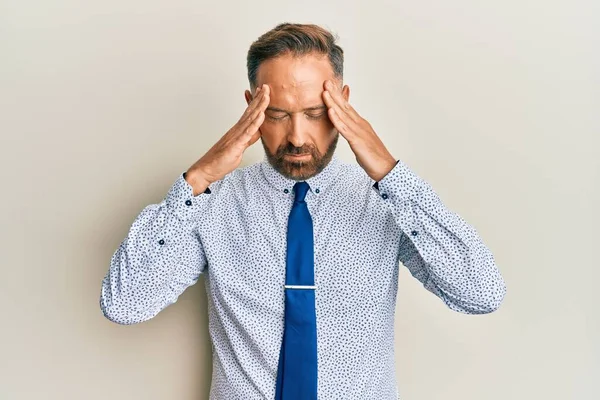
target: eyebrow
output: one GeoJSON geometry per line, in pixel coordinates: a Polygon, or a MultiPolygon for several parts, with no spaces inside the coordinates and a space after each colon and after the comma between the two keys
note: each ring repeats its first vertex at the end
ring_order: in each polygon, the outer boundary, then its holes
{"type": "MultiPolygon", "coordinates": [[[[327,106],[323,104],[321,105],[315,106],[306,108],[301,111],[313,111],[326,109],[328,107],[327,106]]],[[[265,110],[268,110],[276,112],[280,112],[291,113],[291,111],[286,110],[275,107],[270,106],[265,110]]]]}

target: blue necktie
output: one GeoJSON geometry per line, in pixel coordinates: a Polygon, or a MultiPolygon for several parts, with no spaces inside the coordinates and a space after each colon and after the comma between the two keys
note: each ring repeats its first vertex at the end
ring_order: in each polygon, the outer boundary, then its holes
{"type": "Polygon", "coordinates": [[[288,219],[286,264],[284,333],[280,352],[276,386],[275,400],[317,400],[317,341],[314,276],[313,223],[304,198],[310,186],[305,182],[298,182],[294,185],[295,199],[288,219]]]}

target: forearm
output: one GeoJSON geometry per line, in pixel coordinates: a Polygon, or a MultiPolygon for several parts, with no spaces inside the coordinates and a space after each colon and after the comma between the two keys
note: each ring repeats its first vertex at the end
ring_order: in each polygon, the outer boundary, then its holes
{"type": "Polygon", "coordinates": [[[452,309],[460,312],[476,314],[492,312],[498,308],[506,292],[506,285],[496,265],[492,253],[482,240],[475,229],[457,214],[449,210],[427,182],[420,178],[400,161],[388,175],[378,182],[379,192],[397,223],[404,233],[399,247],[398,258],[426,288],[437,295],[452,309]]]}
{"type": "Polygon", "coordinates": [[[167,306],[175,302],[180,294],[189,286],[196,282],[206,264],[206,260],[196,226],[204,199],[190,198],[191,187],[185,184],[181,176],[162,202],[145,207],[132,224],[127,235],[112,256],[109,269],[102,282],[100,306],[105,316],[111,321],[122,324],[132,324],[150,319],[167,306]]]}

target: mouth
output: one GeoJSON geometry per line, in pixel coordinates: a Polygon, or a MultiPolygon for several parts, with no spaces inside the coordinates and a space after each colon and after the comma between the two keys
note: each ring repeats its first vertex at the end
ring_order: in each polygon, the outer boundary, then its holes
{"type": "Polygon", "coordinates": [[[296,159],[301,159],[306,158],[311,156],[311,154],[309,153],[305,153],[301,154],[286,154],[285,156],[289,158],[296,159]]]}

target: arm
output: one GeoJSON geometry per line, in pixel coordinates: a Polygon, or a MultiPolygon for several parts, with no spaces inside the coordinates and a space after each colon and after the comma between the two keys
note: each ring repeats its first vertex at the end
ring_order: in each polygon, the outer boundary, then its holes
{"type": "Polygon", "coordinates": [[[460,217],[446,208],[430,186],[403,163],[392,156],[368,121],[361,117],[348,102],[349,92],[348,86],[341,87],[341,80],[324,81],[323,99],[328,108],[328,116],[335,127],[348,142],[359,164],[376,184],[372,187],[380,194],[403,233],[397,257],[425,287],[439,297],[452,309],[463,313],[476,314],[488,313],[497,309],[502,301],[506,291],[506,286],[495,264],[492,254],[479,237],[475,229],[469,225],[460,217]]]}
{"type": "Polygon", "coordinates": [[[202,189],[199,195],[195,196],[192,187],[185,179],[185,174],[181,174],[171,188],[162,202],[146,206],[134,221],[127,235],[112,256],[109,269],[102,282],[100,298],[100,308],[107,319],[120,324],[132,324],[142,322],[152,318],[167,306],[175,302],[185,289],[196,282],[206,266],[207,262],[196,228],[197,222],[210,195],[210,188],[202,189]]]}
{"type": "Polygon", "coordinates": [[[177,179],[162,202],[145,207],[133,223],[126,238],[122,242],[112,257],[109,270],[102,282],[100,306],[104,314],[109,320],[122,324],[138,323],[152,318],[167,306],[175,302],[185,289],[196,282],[207,266],[207,260],[196,228],[211,196],[210,184],[220,182],[228,174],[240,165],[244,151],[258,140],[261,134],[259,128],[264,120],[264,112],[270,101],[270,88],[264,84],[252,94],[247,92],[248,107],[235,125],[202,157],[177,179]]]}
{"type": "Polygon", "coordinates": [[[502,302],[506,292],[506,285],[495,263],[493,255],[482,241],[475,229],[458,215],[447,209],[430,185],[411,170],[399,159],[393,169],[373,186],[383,199],[403,233],[399,249],[399,259],[422,284],[427,289],[441,298],[450,309],[467,314],[483,314],[495,311],[502,302]]]}

